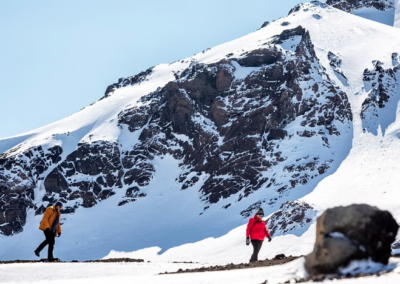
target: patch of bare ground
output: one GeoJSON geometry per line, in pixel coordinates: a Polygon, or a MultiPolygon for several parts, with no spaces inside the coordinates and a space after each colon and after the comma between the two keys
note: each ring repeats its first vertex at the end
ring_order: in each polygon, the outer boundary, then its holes
{"type": "Polygon", "coordinates": [[[250,263],[233,264],[233,263],[225,265],[218,265],[207,267],[203,267],[191,269],[180,269],[175,272],[165,272],[159,274],[169,274],[190,273],[201,272],[220,271],[229,270],[244,269],[260,267],[264,267],[276,265],[280,265],[291,261],[300,257],[301,256],[291,256],[287,257],[283,254],[281,254],[276,256],[272,259],[268,259],[250,263]]]}

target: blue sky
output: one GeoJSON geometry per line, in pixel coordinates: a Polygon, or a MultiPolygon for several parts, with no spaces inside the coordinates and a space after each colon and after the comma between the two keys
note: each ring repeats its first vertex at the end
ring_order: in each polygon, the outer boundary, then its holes
{"type": "Polygon", "coordinates": [[[0,138],[16,135],[59,120],[102,98],[107,86],[117,81],[121,77],[131,76],[159,63],[166,63],[190,56],[207,48],[238,38],[259,28],[266,19],[270,21],[286,15],[293,6],[304,1],[294,0],[206,0],[199,1],[177,0],[71,0],[65,1],[43,0],[0,0],[0,11],[0,138]]]}

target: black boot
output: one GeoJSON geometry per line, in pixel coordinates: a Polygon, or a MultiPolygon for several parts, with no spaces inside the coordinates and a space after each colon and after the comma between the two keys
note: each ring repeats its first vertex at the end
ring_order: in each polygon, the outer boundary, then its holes
{"type": "Polygon", "coordinates": [[[37,257],[40,257],[40,252],[37,248],[34,252],[37,257]]]}

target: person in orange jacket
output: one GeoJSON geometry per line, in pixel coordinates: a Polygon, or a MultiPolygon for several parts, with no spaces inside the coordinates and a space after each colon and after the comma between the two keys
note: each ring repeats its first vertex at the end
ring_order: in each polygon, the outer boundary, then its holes
{"type": "Polygon", "coordinates": [[[266,223],[262,219],[264,215],[264,211],[261,207],[254,216],[252,219],[251,217],[247,226],[246,235],[246,245],[250,245],[250,239],[253,246],[253,253],[251,257],[250,262],[258,261],[258,254],[262,246],[265,237],[267,237],[270,243],[272,238],[268,231],[266,227],[266,223]]]}
{"type": "Polygon", "coordinates": [[[56,235],[61,236],[61,232],[60,219],[61,215],[60,211],[63,206],[61,202],[56,202],[56,204],[47,208],[45,212],[42,220],[40,224],[39,229],[43,231],[46,239],[42,242],[34,252],[36,256],[40,257],[40,253],[43,248],[48,244],[48,261],[54,261],[53,255],[53,251],[55,242],[56,235]]]}

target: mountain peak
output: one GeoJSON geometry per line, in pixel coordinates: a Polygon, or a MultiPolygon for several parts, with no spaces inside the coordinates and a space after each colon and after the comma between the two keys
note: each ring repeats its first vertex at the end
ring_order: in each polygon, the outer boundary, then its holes
{"type": "Polygon", "coordinates": [[[325,8],[327,7],[327,4],[315,0],[308,3],[302,3],[298,4],[293,8],[289,11],[288,15],[290,15],[303,9],[307,10],[309,8],[307,7],[315,6],[319,6],[325,8]]]}

